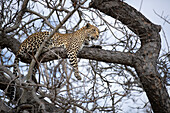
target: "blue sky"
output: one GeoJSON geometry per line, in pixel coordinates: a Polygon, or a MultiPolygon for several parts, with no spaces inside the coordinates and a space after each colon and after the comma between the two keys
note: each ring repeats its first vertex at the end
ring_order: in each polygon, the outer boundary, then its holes
{"type": "MultiPolygon", "coordinates": [[[[170,0],[125,0],[125,2],[126,2],[130,5],[138,10],[152,22],[156,24],[161,25],[162,27],[165,32],[166,37],[170,47],[170,24],[165,23],[164,20],[163,20],[154,13],[155,10],[158,14],[162,15],[163,13],[163,17],[169,17],[166,19],[170,21],[170,0]],[[142,6],[141,4],[142,2],[142,6]]],[[[132,109],[134,108],[129,108],[135,105],[131,105],[128,103],[133,103],[132,100],[124,100],[122,105],[118,105],[123,107],[121,108],[125,111],[119,112],[122,113],[134,112],[136,113],[141,111],[136,110],[132,109]]],[[[161,37],[162,41],[162,50],[166,50],[164,51],[168,52],[168,47],[166,46],[165,39],[163,36],[163,32],[160,32],[161,37]]],[[[146,96],[145,93],[141,95],[139,99],[139,97],[135,97],[138,98],[138,101],[148,101],[146,96]]],[[[142,106],[143,106],[142,102],[141,105],[142,106]]],[[[132,93],[135,94],[135,92],[132,93]]],[[[141,103],[139,102],[138,102],[139,104],[141,103]]],[[[23,71],[22,73],[24,73],[23,71]]],[[[142,111],[144,110],[140,110],[142,111]]]]}
{"type": "MultiPolygon", "coordinates": [[[[170,47],[170,24],[166,23],[165,22],[165,21],[155,14],[155,12],[160,15],[162,15],[162,16],[167,18],[167,21],[168,19],[170,23],[170,0],[127,0],[124,2],[126,2],[130,5],[138,10],[140,10],[141,13],[152,22],[155,24],[161,25],[165,33],[167,40],[167,41],[170,47]],[[142,2],[142,6],[141,4],[142,2]]],[[[168,52],[168,48],[165,42],[165,38],[163,36],[163,32],[161,31],[160,33],[162,41],[162,48],[164,51],[165,49],[167,53],[168,52]]]]}
{"type": "MultiPolygon", "coordinates": [[[[170,22],[170,0],[125,0],[126,4],[127,3],[139,11],[147,18],[152,22],[155,24],[160,25],[161,25],[163,30],[164,30],[169,47],[170,45],[170,24],[166,23],[164,23],[166,22],[154,13],[156,12],[158,14],[163,16],[164,17],[170,22]],[[142,2],[142,6],[141,4],[142,2]]],[[[125,110],[120,113],[125,113],[136,112],[134,113],[140,112],[144,112],[144,110],[139,110],[135,109],[135,111],[133,108],[129,108],[129,106],[135,106],[133,102],[132,101],[132,105],[126,104],[125,104],[121,107],[125,110]]],[[[161,53],[168,52],[170,52],[170,47],[168,50],[168,47],[162,31],[161,29],[161,32],[160,32],[162,44],[161,53]]],[[[148,101],[147,97],[146,97],[145,93],[139,98],[143,101],[148,101]]],[[[167,87],[168,92],[170,93],[170,87],[167,87]]],[[[141,102],[137,103],[140,104],[140,103],[141,102]]],[[[129,102],[131,103],[130,100],[129,102]]]]}

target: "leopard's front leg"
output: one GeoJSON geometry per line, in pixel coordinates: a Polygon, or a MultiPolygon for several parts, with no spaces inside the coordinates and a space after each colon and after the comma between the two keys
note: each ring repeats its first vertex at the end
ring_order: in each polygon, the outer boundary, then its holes
{"type": "Polygon", "coordinates": [[[77,79],[80,80],[81,80],[81,75],[80,77],[78,67],[77,56],[77,52],[75,51],[70,51],[72,50],[68,51],[67,53],[70,63],[72,66],[74,70],[74,74],[77,79]]]}

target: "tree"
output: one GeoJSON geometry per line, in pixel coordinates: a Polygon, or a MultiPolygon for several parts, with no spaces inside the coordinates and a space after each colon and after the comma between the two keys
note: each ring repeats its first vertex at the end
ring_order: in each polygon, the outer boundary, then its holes
{"type": "Polygon", "coordinates": [[[23,0],[6,2],[5,0],[1,0],[0,35],[1,58],[0,75],[0,88],[2,93],[1,100],[1,112],[22,112],[26,111],[31,112],[69,112],[84,111],[92,113],[93,112],[119,112],[121,109],[120,101],[130,100],[137,101],[135,96],[146,93],[149,103],[145,102],[143,106],[136,106],[140,109],[146,107],[145,112],[150,112],[153,110],[154,113],[170,113],[170,99],[165,85],[168,85],[168,73],[167,56],[159,58],[161,46],[161,39],[159,33],[162,27],[154,24],[138,11],[123,1],[115,0],[92,0],[87,7],[87,1],[66,0],[50,1],[46,0],[38,1],[23,0]],[[82,27],[87,22],[92,23],[100,29],[101,38],[99,40],[100,46],[85,47],[79,52],[78,57],[81,58],[79,65],[82,78],[83,76],[83,81],[77,81],[72,75],[71,77],[73,71],[66,59],[67,57],[65,50],[62,48],[54,48],[51,50],[39,50],[39,54],[36,53],[35,58],[40,58],[39,66],[39,70],[37,74],[37,78],[40,82],[39,84],[29,83],[25,82],[22,76],[27,76],[28,70],[30,71],[36,61],[26,54],[21,57],[22,65],[21,62],[19,67],[20,73],[17,79],[11,72],[13,65],[14,54],[16,54],[22,41],[32,33],[45,30],[53,30],[51,35],[48,38],[56,32],[70,33],[82,27]],[[15,79],[17,86],[17,92],[15,101],[9,101],[8,87],[9,87],[15,79]],[[40,86],[37,92],[35,87],[40,86]]]}

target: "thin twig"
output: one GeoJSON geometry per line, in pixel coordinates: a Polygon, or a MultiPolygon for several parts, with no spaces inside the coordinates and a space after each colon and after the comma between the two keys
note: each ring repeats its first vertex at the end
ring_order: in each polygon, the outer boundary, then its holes
{"type": "MultiPolygon", "coordinates": [[[[39,48],[35,55],[36,60],[37,59],[41,53],[41,52],[45,46],[45,44],[57,31],[72,15],[79,7],[81,5],[78,5],[73,11],[68,14],[67,15],[61,22],[60,24],[56,26],[56,27],[44,41],[39,48]]],[[[33,58],[29,67],[29,70],[27,76],[27,80],[30,80],[32,73],[33,68],[36,62],[33,58]]]]}
{"type": "Polygon", "coordinates": [[[170,21],[169,21],[157,13],[155,12],[157,11],[153,10],[156,15],[162,19],[169,24],[170,24],[170,21]]]}

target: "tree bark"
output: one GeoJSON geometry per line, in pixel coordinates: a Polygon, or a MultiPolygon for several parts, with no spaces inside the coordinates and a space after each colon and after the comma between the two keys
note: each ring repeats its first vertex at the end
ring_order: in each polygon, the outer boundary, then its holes
{"type": "MultiPolygon", "coordinates": [[[[160,29],[160,26],[156,25],[151,22],[139,12],[132,7],[125,3],[120,1],[121,0],[94,0],[90,3],[90,7],[97,9],[102,12],[114,18],[119,20],[140,37],[141,45],[140,49],[134,54],[130,53],[118,52],[110,51],[97,48],[89,48],[85,47],[79,52],[78,57],[81,58],[90,59],[100,61],[111,63],[117,63],[126,65],[134,67],[136,71],[146,93],[151,104],[152,108],[155,113],[170,113],[170,99],[167,91],[165,86],[162,81],[160,76],[157,70],[157,61],[159,54],[161,46],[161,41],[159,33],[160,29]]],[[[14,54],[16,54],[20,44],[19,41],[18,41],[10,36],[5,35],[4,32],[0,32],[0,44],[1,48],[2,48],[6,47],[11,49],[14,54]]],[[[55,48],[51,50],[54,52],[48,51],[43,51],[42,55],[41,55],[40,59],[43,59],[42,62],[45,62],[59,58],[53,52],[57,53],[62,58],[66,58],[67,56],[65,50],[62,48],[55,48]]],[[[24,55],[21,57],[21,61],[26,63],[30,63],[31,59],[29,55],[24,55]]],[[[6,89],[6,85],[5,84],[0,87],[0,89],[4,90],[6,89]]],[[[5,30],[9,32],[12,31],[10,30],[12,29],[5,30]]],[[[5,76],[1,73],[0,77],[5,76]]],[[[29,0],[25,0],[26,4],[29,0]]],[[[14,31],[16,27],[13,27],[14,31]]],[[[24,9],[25,5],[23,5],[24,9]]]]}
{"type": "Polygon", "coordinates": [[[135,9],[127,4],[119,0],[94,0],[90,3],[90,7],[93,8],[97,9],[102,12],[120,21],[124,24],[131,30],[140,37],[141,45],[140,49],[135,53],[135,58],[133,61],[134,66],[140,80],[146,93],[153,110],[156,113],[170,113],[170,99],[167,91],[165,86],[162,81],[160,76],[157,70],[157,61],[159,54],[161,46],[161,41],[159,33],[161,28],[160,26],[154,24],[148,20],[148,19],[135,9]]]}
{"type": "MultiPolygon", "coordinates": [[[[18,106],[14,109],[11,109],[10,111],[10,109],[7,105],[2,102],[5,100],[0,100],[1,112],[8,113],[15,113],[19,111],[22,112],[22,110],[27,110],[25,109],[30,110],[30,109],[34,110],[35,113],[37,113],[39,109],[39,105],[34,101],[32,96],[31,91],[28,91],[26,95],[27,97],[27,102],[24,104],[18,106]]],[[[9,70],[5,67],[4,66],[0,66],[0,89],[6,91],[6,94],[7,96],[11,96],[10,95],[6,89],[6,88],[10,86],[7,85],[10,83],[10,79],[5,77],[5,76],[3,72],[8,73],[10,75],[12,74],[10,70],[9,70]]],[[[66,112],[62,109],[48,102],[47,102],[44,98],[40,100],[45,104],[46,108],[46,111],[50,113],[55,112],[60,113],[64,113],[66,112]]],[[[17,99],[20,98],[21,94],[22,96],[22,92],[20,88],[20,87],[17,87],[16,96],[17,99]]]]}

